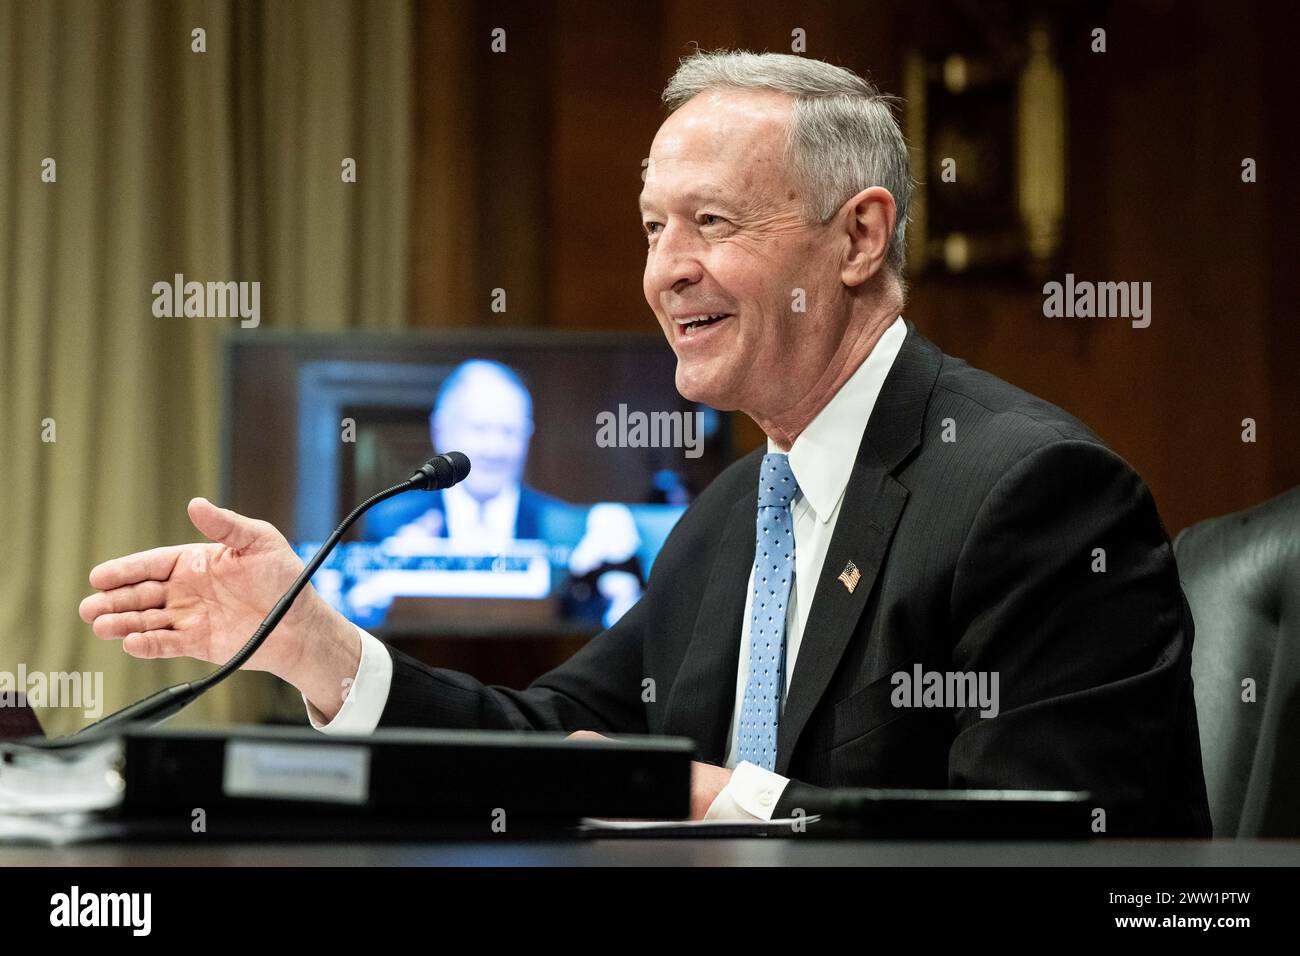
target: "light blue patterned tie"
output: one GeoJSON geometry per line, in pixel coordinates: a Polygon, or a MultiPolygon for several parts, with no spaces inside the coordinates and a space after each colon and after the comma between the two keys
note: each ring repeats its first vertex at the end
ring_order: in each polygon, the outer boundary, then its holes
{"type": "Polygon", "coordinates": [[[771,453],[764,456],[760,471],[757,517],[757,533],[750,628],[749,668],[742,706],[738,739],[738,757],[769,770],[774,770],[781,697],[784,685],[785,639],[787,606],[794,575],[795,543],[791,505],[799,489],[786,455],[771,453]]]}

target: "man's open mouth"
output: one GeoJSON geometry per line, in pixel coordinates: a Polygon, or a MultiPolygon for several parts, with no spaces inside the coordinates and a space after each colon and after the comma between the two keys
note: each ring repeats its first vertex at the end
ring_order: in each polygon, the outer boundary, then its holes
{"type": "Polygon", "coordinates": [[[686,320],[679,320],[679,324],[682,330],[683,334],[688,336],[700,329],[714,324],[730,316],[730,313],[717,313],[719,314],[694,316],[686,320]]]}

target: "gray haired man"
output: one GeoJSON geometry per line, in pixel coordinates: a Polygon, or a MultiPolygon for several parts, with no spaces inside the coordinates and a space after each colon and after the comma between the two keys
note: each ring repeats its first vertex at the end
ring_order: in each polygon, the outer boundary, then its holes
{"type": "MultiPolygon", "coordinates": [[[[693,504],[666,541],[641,602],[568,661],[522,690],[486,686],[469,675],[423,665],[360,633],[308,591],[251,663],[298,686],[322,732],[364,732],[380,725],[533,729],[597,735],[681,734],[698,743],[691,815],[745,820],[815,810],[827,786],[1086,789],[1108,814],[1109,832],[1207,835],[1210,829],[1189,670],[1192,626],[1168,539],[1148,490],[1131,468],[1070,414],[941,352],[903,319],[906,218],[911,189],[905,145],[887,100],[862,78],[827,63],[786,55],[716,52],[684,59],[663,95],[671,111],[653,140],[640,201],[647,250],[643,294],[677,356],[676,386],[687,399],[747,413],[767,433],[767,445],[730,466],[693,504]],[[936,693],[897,694],[898,675],[938,675],[936,693]],[[994,707],[943,692],[964,686],[997,687],[994,707]],[[1097,546],[1108,553],[1105,574],[1091,567],[1097,546]]],[[[228,659],[301,566],[274,527],[195,499],[189,514],[212,543],[169,547],[95,567],[82,616],[133,656],[228,659]]]]}

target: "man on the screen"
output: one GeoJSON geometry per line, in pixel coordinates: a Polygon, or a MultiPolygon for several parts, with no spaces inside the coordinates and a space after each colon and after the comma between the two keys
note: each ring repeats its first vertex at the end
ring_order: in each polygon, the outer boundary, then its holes
{"type": "MultiPolygon", "coordinates": [[[[1167,535],[1147,487],[1128,465],[1069,413],[944,353],[903,319],[905,231],[911,187],[906,145],[886,97],[848,70],[802,56],[717,52],[686,58],[663,93],[671,112],[653,139],[640,198],[647,249],[642,291],[677,358],[676,387],[689,400],[748,414],[767,434],[766,445],[732,465],[691,503],[656,558],[643,598],[614,625],[524,691],[485,685],[468,674],[426,666],[357,631],[308,589],[250,664],[277,674],[304,692],[314,725],[327,732],[365,732],[379,725],[681,735],[697,741],[691,815],[759,820],[815,811],[829,787],[1081,790],[1091,794],[1093,832],[1208,835],[1210,827],[1190,673],[1192,624],[1167,535]],[[988,702],[947,696],[967,679],[993,692],[988,702]]],[[[215,544],[179,546],[110,561],[94,569],[82,616],[133,656],[229,659],[302,566],[272,526],[194,499],[190,518],[215,544]]]]}
{"type": "Polygon", "coordinates": [[[460,364],[442,383],[430,416],[430,434],[435,451],[460,450],[470,458],[473,468],[465,481],[444,491],[393,498],[376,506],[365,518],[365,537],[375,541],[393,536],[449,538],[483,554],[504,549],[514,540],[540,540],[546,508],[559,504],[556,500],[523,484],[530,439],[534,430],[532,397],[520,377],[506,365],[477,358],[460,364]]]}

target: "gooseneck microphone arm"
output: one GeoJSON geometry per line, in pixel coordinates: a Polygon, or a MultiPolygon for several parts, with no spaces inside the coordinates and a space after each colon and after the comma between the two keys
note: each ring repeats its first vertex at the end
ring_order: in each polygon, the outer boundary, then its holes
{"type": "Polygon", "coordinates": [[[27,741],[37,746],[68,746],[84,742],[86,737],[99,737],[106,731],[128,723],[157,723],[171,716],[221,682],[245,663],[265,641],[289,610],[298,596],[353,523],[370,508],[382,501],[411,490],[437,490],[450,487],[464,479],[470,471],[470,460],[461,452],[451,452],[429,460],[404,481],[371,496],[349,513],[317,551],[291,586],[277,602],[242,648],[224,664],[201,679],[168,687],[88,725],[69,737],[46,741],[27,741]]]}

